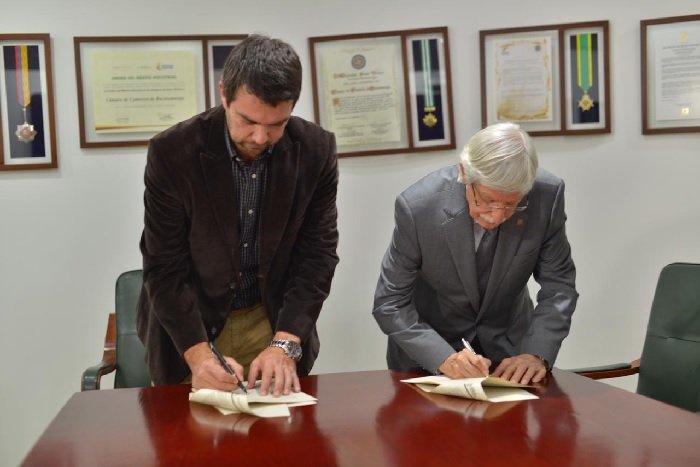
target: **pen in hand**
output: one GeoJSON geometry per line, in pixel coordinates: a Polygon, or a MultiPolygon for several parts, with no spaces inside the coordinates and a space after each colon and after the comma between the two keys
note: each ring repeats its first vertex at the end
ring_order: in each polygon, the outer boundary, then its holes
{"type": "MultiPolygon", "coordinates": [[[[465,348],[465,349],[469,350],[472,354],[477,355],[477,354],[473,348],[470,344],[466,339],[462,338],[462,342],[465,348]]],[[[488,376],[488,367],[486,370],[486,376],[488,376]]]]}
{"type": "Polygon", "coordinates": [[[472,353],[476,355],[476,353],[475,351],[470,344],[466,339],[462,338],[462,342],[465,348],[471,352],[472,353]]]}
{"type": "Polygon", "coordinates": [[[224,358],[216,348],[213,343],[214,342],[209,342],[209,345],[213,353],[227,372],[236,378],[238,387],[242,390],[247,394],[247,391],[243,384],[232,369],[228,364],[224,358]]]}

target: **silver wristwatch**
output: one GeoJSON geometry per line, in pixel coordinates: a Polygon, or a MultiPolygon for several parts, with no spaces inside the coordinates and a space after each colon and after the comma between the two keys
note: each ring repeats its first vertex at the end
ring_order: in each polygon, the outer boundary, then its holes
{"type": "Polygon", "coordinates": [[[297,362],[301,359],[302,355],[302,349],[299,343],[289,340],[272,340],[269,345],[271,347],[279,347],[283,349],[287,356],[297,362]]]}

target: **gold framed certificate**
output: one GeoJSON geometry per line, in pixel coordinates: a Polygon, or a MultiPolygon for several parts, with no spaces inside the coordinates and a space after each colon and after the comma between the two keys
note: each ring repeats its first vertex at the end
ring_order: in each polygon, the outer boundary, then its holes
{"type": "Polygon", "coordinates": [[[211,95],[213,91],[210,63],[214,63],[212,54],[215,45],[222,43],[231,44],[242,39],[245,35],[220,35],[216,36],[90,37],[74,37],[78,91],[80,128],[80,144],[82,148],[146,145],[149,139],[157,133],[204,110],[215,102],[211,95]]]}

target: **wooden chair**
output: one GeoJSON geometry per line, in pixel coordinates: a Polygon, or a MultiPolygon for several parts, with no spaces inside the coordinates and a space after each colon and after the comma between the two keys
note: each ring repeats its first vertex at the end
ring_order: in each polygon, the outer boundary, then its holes
{"type": "Polygon", "coordinates": [[[599,379],[639,374],[637,393],[688,410],[700,413],[700,264],[680,263],[672,263],[663,268],[659,277],[652,305],[641,358],[629,363],[569,370],[590,378],[599,379]]]}
{"type": "Polygon", "coordinates": [[[114,388],[142,387],[151,386],[151,380],[146,367],[144,359],[145,350],[136,332],[136,308],[143,281],[142,270],[135,270],[123,273],[117,278],[115,294],[115,313],[109,314],[102,359],[100,363],[87,369],[83,373],[81,381],[81,391],[100,389],[100,380],[103,375],[115,372],[114,388]]]}

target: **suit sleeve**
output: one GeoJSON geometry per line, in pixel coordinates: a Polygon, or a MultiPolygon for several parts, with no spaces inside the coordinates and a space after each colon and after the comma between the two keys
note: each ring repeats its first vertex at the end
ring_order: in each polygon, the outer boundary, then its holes
{"type": "Polygon", "coordinates": [[[414,218],[409,205],[401,194],[395,201],[395,227],[389,247],[382,261],[380,275],[375,293],[373,315],[383,332],[392,340],[414,361],[430,372],[437,373],[439,366],[455,351],[431,326],[422,320],[412,300],[414,286],[422,265],[422,256],[420,244],[416,232],[414,218]]]}
{"type": "Polygon", "coordinates": [[[149,311],[166,330],[181,355],[191,346],[208,339],[194,292],[188,282],[190,256],[188,238],[189,224],[181,194],[178,192],[175,172],[168,162],[163,151],[159,150],[158,140],[152,140],[149,145],[145,175],[145,185],[144,202],[145,209],[143,233],[140,246],[143,257],[144,283],[149,299],[150,307],[149,311]]]}
{"type": "Polygon", "coordinates": [[[533,275],[540,287],[531,325],[521,344],[521,352],[544,357],[550,365],[554,363],[562,342],[568,334],[572,316],[577,302],[578,294],[575,288],[575,267],[571,254],[571,250],[565,231],[566,216],[564,206],[564,182],[560,182],[557,188],[551,213],[549,226],[546,232],[533,275]]]}

